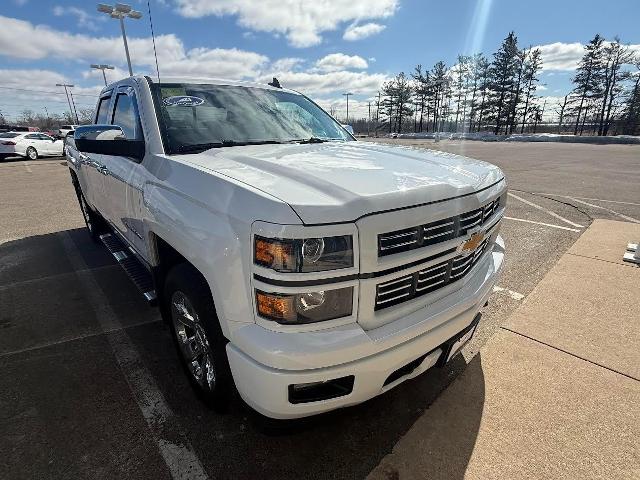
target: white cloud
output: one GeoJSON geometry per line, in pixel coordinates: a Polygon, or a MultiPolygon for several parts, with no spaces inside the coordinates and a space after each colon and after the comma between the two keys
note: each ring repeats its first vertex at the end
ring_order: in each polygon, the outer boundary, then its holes
{"type": "MultiPolygon", "coordinates": [[[[376,102],[377,98],[366,98],[363,100],[358,100],[350,96],[349,103],[349,118],[351,122],[354,119],[364,119],[368,118],[369,112],[369,101],[371,105],[371,116],[372,120],[375,120],[376,108],[376,102]]],[[[346,120],[346,101],[344,97],[340,96],[335,98],[324,98],[314,99],[320,106],[328,112],[333,112],[336,117],[341,120],[346,120]]]]}
{"type": "MultiPolygon", "coordinates": [[[[56,83],[74,83],[66,76],[54,71],[39,69],[0,69],[0,85],[13,88],[0,88],[0,103],[3,113],[10,118],[16,119],[23,110],[32,110],[41,114],[46,107],[48,113],[61,113],[67,110],[67,98],[62,87],[55,87],[56,83]]],[[[92,87],[75,87],[71,90],[74,97],[74,102],[79,110],[94,107],[96,98],[102,87],[100,84],[92,87]]]]}
{"type": "Polygon", "coordinates": [[[575,70],[584,53],[584,45],[578,42],[570,43],[555,42],[550,44],[540,45],[534,48],[540,49],[543,63],[543,70],[575,70]]]}
{"type": "Polygon", "coordinates": [[[294,69],[303,63],[305,59],[294,57],[287,57],[278,60],[272,63],[269,68],[274,71],[280,72],[283,71],[290,71],[294,69]]]}
{"type": "MultiPolygon", "coordinates": [[[[356,94],[370,94],[378,90],[382,83],[388,79],[384,74],[371,74],[363,72],[338,71],[336,72],[319,73],[311,72],[275,72],[273,73],[284,87],[300,91],[304,93],[314,95],[345,91],[345,88],[356,94]]],[[[257,78],[259,82],[266,82],[271,81],[271,74],[257,78]]]]}
{"type": "MultiPolygon", "coordinates": [[[[79,27],[84,28],[95,31],[98,30],[98,27],[94,20],[93,16],[87,13],[86,11],[76,7],[71,6],[69,7],[55,6],[53,9],[53,14],[58,17],[65,16],[72,16],[77,19],[77,23],[79,27]]],[[[100,17],[101,19],[107,17],[100,17]]]]}
{"type": "MultiPolygon", "coordinates": [[[[305,69],[305,60],[295,57],[287,57],[272,61],[267,57],[258,53],[239,49],[203,48],[186,49],[182,41],[173,34],[156,36],[159,64],[161,77],[176,76],[205,78],[213,76],[232,79],[254,79],[266,83],[276,76],[284,86],[310,94],[337,94],[347,89],[357,94],[369,94],[375,92],[387,78],[384,74],[347,70],[367,68],[367,62],[362,57],[345,55],[340,53],[328,55],[317,62],[308,61],[314,67],[305,69]]],[[[95,37],[83,34],[73,34],[24,21],[0,16],[0,58],[4,56],[23,60],[58,59],[62,62],[70,62],[69,48],[73,50],[73,60],[84,69],[81,76],[91,83],[102,84],[102,72],[89,70],[90,63],[108,63],[115,66],[117,70],[107,72],[108,81],[112,81],[127,76],[121,37],[95,37]],[[20,38],[21,42],[13,42],[14,38],[20,38]]],[[[129,42],[134,73],[155,76],[155,63],[151,39],[130,37],[129,42]]],[[[10,85],[33,84],[21,79],[31,77],[43,80],[49,91],[55,83],[67,82],[78,83],[78,78],[66,80],[66,75],[55,74],[59,77],[44,76],[37,70],[24,70],[32,74],[16,75],[16,82],[10,85]]],[[[3,79],[0,84],[8,85],[3,79]]]]}
{"type": "MultiPolygon", "coordinates": [[[[540,49],[542,57],[544,71],[572,71],[577,68],[581,59],[584,54],[584,46],[581,42],[568,43],[556,42],[550,44],[540,45],[534,48],[540,49]]],[[[640,44],[627,45],[630,51],[640,54],[640,44]]]]}
{"type": "MultiPolygon", "coordinates": [[[[394,14],[399,0],[337,0],[329,2],[325,1],[295,0],[262,0],[258,2],[254,0],[174,0],[181,15],[194,18],[210,15],[222,16],[227,15],[236,15],[240,25],[251,30],[278,33],[286,36],[290,44],[296,47],[306,47],[319,44],[322,40],[321,33],[338,29],[341,23],[371,19],[386,18],[394,14]]],[[[354,28],[364,28],[366,25],[354,28]]]]}
{"type": "Polygon", "coordinates": [[[363,58],[356,55],[352,56],[341,53],[332,53],[318,60],[315,64],[318,69],[322,71],[328,72],[352,69],[366,69],[368,66],[367,61],[363,58]]]}
{"type": "MultiPolygon", "coordinates": [[[[123,65],[124,55],[121,37],[94,37],[55,30],[43,25],[34,25],[26,21],[0,16],[0,55],[29,60],[37,60],[51,56],[68,60],[71,47],[74,59],[90,63],[112,63],[116,65],[123,65]],[[20,43],[12,40],[16,38],[21,38],[20,43]]],[[[214,71],[216,76],[231,78],[242,78],[253,77],[259,74],[260,68],[268,62],[267,57],[257,53],[236,49],[219,49],[197,48],[186,50],[182,41],[173,34],[156,36],[156,42],[161,75],[211,76],[214,71]]],[[[135,73],[155,73],[155,63],[151,38],[141,38],[129,37],[128,42],[135,73]]]]}
{"type": "Polygon", "coordinates": [[[348,27],[345,31],[343,35],[343,39],[349,41],[353,41],[360,40],[379,33],[385,29],[385,26],[377,23],[367,23],[362,25],[353,24],[348,27]]]}

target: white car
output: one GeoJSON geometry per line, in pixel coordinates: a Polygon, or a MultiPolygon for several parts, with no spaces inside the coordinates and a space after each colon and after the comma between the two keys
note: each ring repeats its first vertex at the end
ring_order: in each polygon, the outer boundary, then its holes
{"type": "Polygon", "coordinates": [[[34,160],[41,156],[59,156],[63,155],[63,142],[43,133],[37,132],[7,132],[5,133],[0,133],[0,158],[5,158],[13,156],[21,156],[34,160]]]}
{"type": "Polygon", "coordinates": [[[72,134],[72,136],[74,132],[77,126],[78,125],[63,125],[59,128],[58,133],[58,135],[63,139],[68,136],[66,135],[72,134]]]}
{"type": "Polygon", "coordinates": [[[148,300],[156,302],[173,335],[185,371],[196,391],[214,406],[233,400],[234,384],[245,403],[268,417],[284,419],[307,416],[363,402],[453,358],[473,334],[504,265],[504,243],[498,234],[507,199],[506,179],[495,165],[449,153],[361,142],[304,95],[287,89],[253,83],[162,78],[162,84],[143,76],[126,78],[103,89],[92,125],[78,127],[66,150],[72,180],[91,237],[104,243],[148,300]]]}

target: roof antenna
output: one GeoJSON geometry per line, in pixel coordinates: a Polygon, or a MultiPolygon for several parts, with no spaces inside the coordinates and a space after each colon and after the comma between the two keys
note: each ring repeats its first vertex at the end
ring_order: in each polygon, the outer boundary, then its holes
{"type": "Polygon", "coordinates": [[[273,77],[272,82],[268,83],[268,85],[273,86],[273,87],[281,89],[282,87],[280,83],[276,77],[273,77]]]}
{"type": "Polygon", "coordinates": [[[156,45],[154,32],[151,14],[150,1],[151,0],[147,0],[148,12],[151,31],[152,37],[154,54],[157,74],[158,79],[158,83],[160,83],[160,76],[159,71],[157,54],[156,49],[156,45]]]}

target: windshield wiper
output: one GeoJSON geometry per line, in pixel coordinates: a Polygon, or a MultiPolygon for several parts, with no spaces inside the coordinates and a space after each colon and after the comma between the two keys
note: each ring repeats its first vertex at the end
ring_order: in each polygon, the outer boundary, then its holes
{"type": "Polygon", "coordinates": [[[184,145],[180,145],[177,149],[179,153],[200,153],[213,148],[218,148],[224,145],[222,142],[211,142],[213,143],[194,144],[184,145]]]}
{"type": "Polygon", "coordinates": [[[312,137],[305,139],[303,139],[291,140],[290,143],[313,144],[311,143],[323,143],[328,141],[331,139],[325,139],[317,137],[312,137]]]}
{"type": "Polygon", "coordinates": [[[224,140],[216,142],[198,144],[180,145],[177,149],[179,153],[201,153],[209,149],[226,147],[243,146],[253,145],[276,144],[287,143],[279,140],[260,140],[246,141],[224,140]]]}
{"type": "Polygon", "coordinates": [[[242,141],[226,140],[222,140],[220,147],[221,146],[225,147],[228,146],[241,146],[254,145],[275,144],[281,144],[285,142],[278,140],[254,140],[242,141]]]}

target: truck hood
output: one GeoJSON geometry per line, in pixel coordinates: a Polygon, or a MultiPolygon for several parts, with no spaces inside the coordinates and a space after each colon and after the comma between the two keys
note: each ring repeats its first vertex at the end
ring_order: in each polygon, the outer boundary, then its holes
{"type": "Polygon", "coordinates": [[[367,214],[428,203],[474,193],[492,185],[504,178],[499,168],[485,162],[445,152],[353,141],[355,142],[330,142],[315,144],[285,144],[216,148],[197,154],[185,156],[185,160],[250,185],[274,196],[289,204],[305,224],[316,224],[353,221],[367,214]]]}

